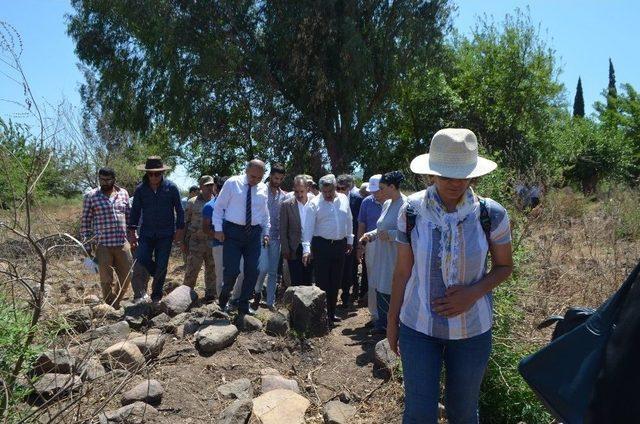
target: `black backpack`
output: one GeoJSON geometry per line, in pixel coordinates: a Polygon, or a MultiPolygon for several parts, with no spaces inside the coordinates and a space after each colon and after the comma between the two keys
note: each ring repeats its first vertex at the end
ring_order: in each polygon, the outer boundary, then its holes
{"type": "Polygon", "coordinates": [[[554,315],[547,318],[536,327],[539,331],[554,324],[555,326],[551,340],[555,340],[562,335],[572,330],[586,321],[596,310],[592,308],[582,307],[572,307],[565,312],[564,316],[554,315]]]}

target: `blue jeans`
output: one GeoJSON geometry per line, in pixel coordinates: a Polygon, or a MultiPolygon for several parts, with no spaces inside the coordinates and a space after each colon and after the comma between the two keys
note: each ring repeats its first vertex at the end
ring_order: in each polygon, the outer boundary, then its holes
{"type": "Polygon", "coordinates": [[[238,310],[242,313],[247,313],[249,306],[249,299],[252,297],[258,274],[258,262],[261,248],[262,230],[261,226],[257,225],[251,227],[249,231],[246,231],[244,226],[238,225],[227,221],[223,221],[223,230],[225,238],[223,245],[223,281],[222,292],[220,296],[221,306],[226,306],[221,303],[226,303],[240,273],[240,262],[241,258],[244,260],[243,269],[244,276],[241,293],[238,301],[238,310]]]}
{"type": "MultiPolygon", "coordinates": [[[[151,237],[140,235],[138,242],[138,246],[135,253],[137,262],[145,268],[153,277],[151,299],[158,302],[162,297],[163,293],[163,286],[165,281],[170,254],[173,240],[173,236],[163,237],[151,237]]],[[[147,285],[147,281],[136,281],[133,286],[139,287],[138,291],[146,293],[147,285]]]]}
{"type": "Polygon", "coordinates": [[[265,276],[268,276],[267,287],[267,295],[266,302],[269,307],[274,305],[276,292],[278,269],[281,248],[280,241],[271,239],[268,246],[262,248],[259,261],[259,272],[257,282],[255,289],[255,293],[261,293],[264,283],[265,276]]]}
{"type": "Polygon", "coordinates": [[[405,407],[402,424],[434,424],[438,422],[439,385],[442,365],[445,364],[445,406],[449,424],[478,424],[478,403],[480,388],[491,350],[491,331],[466,339],[450,340],[431,337],[400,324],[399,341],[403,371],[405,391],[405,407]]]}
{"type": "Polygon", "coordinates": [[[375,328],[380,329],[386,330],[387,326],[387,316],[389,308],[390,301],[391,295],[382,293],[376,290],[376,302],[378,314],[378,318],[375,324],[375,328]]]}

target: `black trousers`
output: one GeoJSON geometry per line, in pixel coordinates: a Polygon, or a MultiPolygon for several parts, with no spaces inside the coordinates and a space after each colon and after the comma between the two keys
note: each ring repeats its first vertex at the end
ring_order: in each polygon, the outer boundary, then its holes
{"type": "Polygon", "coordinates": [[[336,240],[329,240],[319,237],[313,237],[311,247],[314,260],[314,272],[317,284],[319,288],[326,292],[327,302],[327,312],[329,320],[335,316],[335,309],[338,295],[338,291],[342,281],[345,259],[346,239],[336,240]]]}
{"type": "Polygon", "coordinates": [[[342,303],[346,305],[350,303],[352,297],[357,300],[358,296],[358,277],[357,270],[358,272],[357,254],[356,249],[352,249],[352,251],[349,255],[345,255],[345,260],[341,288],[342,289],[341,296],[342,303]]]}
{"type": "Polygon", "coordinates": [[[313,264],[311,263],[305,267],[302,261],[302,245],[299,245],[296,251],[296,259],[288,260],[288,263],[292,286],[304,285],[309,286],[312,284],[312,276],[313,264]]]}

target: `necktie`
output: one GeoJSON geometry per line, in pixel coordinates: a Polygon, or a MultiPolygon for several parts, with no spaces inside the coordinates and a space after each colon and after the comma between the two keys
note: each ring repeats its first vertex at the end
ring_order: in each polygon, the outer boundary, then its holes
{"type": "Polygon", "coordinates": [[[249,232],[251,228],[252,213],[251,210],[251,186],[247,184],[246,208],[245,230],[247,232],[249,232]]]}

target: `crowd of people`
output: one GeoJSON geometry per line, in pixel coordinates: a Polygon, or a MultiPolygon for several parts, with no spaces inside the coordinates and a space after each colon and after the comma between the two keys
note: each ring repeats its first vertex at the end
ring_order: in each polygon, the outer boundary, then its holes
{"type": "Polygon", "coordinates": [[[291,285],[316,285],[326,293],[327,326],[339,325],[338,308],[369,307],[371,333],[386,336],[390,346],[402,359],[405,390],[404,423],[437,423],[441,367],[446,369],[445,404],[450,423],[478,423],[478,394],[491,348],[492,303],[490,291],[508,277],[512,270],[510,223],[505,209],[495,201],[477,196],[473,189],[473,180],[494,170],[497,164],[479,156],[476,136],[467,129],[443,129],[433,136],[429,152],[414,158],[410,165],[412,172],[429,176],[428,187],[407,197],[401,191],[405,177],[400,170],[374,175],[358,189],[352,175],[323,175],[316,184],[310,175],[295,175],[290,193],[281,188],[287,172],[281,164],[271,164],[265,183],[266,164],[260,160],[250,160],[242,174],[226,178],[200,177],[198,191],[184,205],[176,185],[164,176],[168,168],[159,157],[150,157],[138,169],[145,173],[130,202],[126,189],[117,186],[115,171],[104,167],[97,172],[100,186],[85,195],[81,229],[84,240],[93,242],[105,302],[117,308],[132,284],[134,302],[160,303],[172,245],[178,244],[186,256],[184,284],[193,288],[204,263],[205,302],[217,301],[222,309],[250,315],[262,306],[275,309],[281,273],[288,273],[291,285]],[[152,277],[151,294],[147,284],[152,277]]]}

